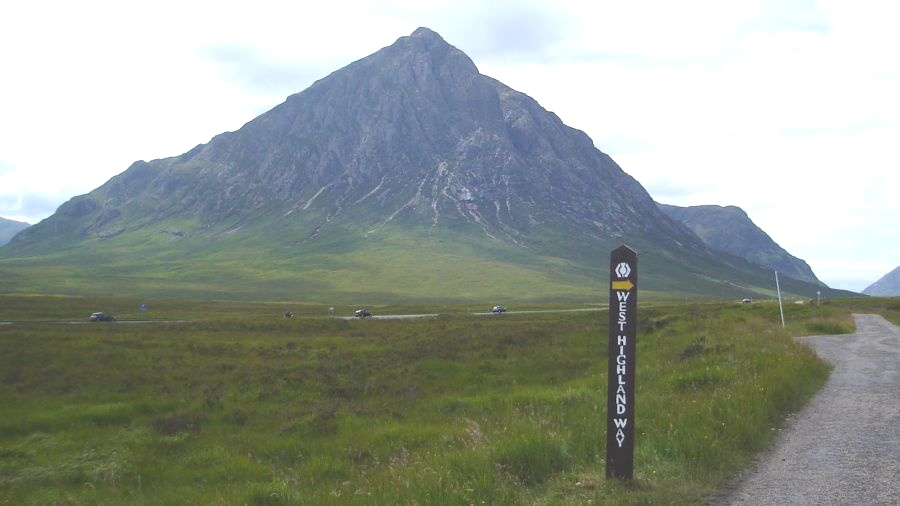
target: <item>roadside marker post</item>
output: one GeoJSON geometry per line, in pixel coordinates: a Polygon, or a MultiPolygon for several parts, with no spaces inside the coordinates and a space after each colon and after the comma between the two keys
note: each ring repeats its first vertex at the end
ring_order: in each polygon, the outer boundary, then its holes
{"type": "Polygon", "coordinates": [[[775,270],[775,279],[778,298],[782,327],[785,328],[785,320],[783,308],[782,298],[777,270],[775,270]]]}
{"type": "Polygon", "coordinates": [[[609,300],[609,339],[606,450],[606,477],[629,480],[633,479],[635,374],[636,358],[637,298],[637,254],[625,244],[611,252],[609,277],[610,281],[609,300]]]}

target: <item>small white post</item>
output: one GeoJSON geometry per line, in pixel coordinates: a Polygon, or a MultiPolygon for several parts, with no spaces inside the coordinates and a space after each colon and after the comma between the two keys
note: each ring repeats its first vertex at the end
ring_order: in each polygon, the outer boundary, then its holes
{"type": "Polygon", "coordinates": [[[775,278],[778,297],[780,313],[781,317],[782,327],[785,328],[785,323],[783,307],[779,281],[777,271],[776,269],[775,274],[775,278]]]}

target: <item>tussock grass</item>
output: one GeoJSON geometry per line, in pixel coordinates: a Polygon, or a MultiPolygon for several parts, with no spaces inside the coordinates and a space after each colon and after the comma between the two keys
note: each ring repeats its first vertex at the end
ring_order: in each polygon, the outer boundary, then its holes
{"type": "MultiPolygon", "coordinates": [[[[638,328],[635,481],[626,484],[604,480],[606,313],[542,313],[473,317],[460,314],[422,320],[341,320],[325,317],[320,306],[291,306],[299,316],[283,319],[284,304],[185,303],[156,300],[146,318],[181,322],[73,324],[45,318],[56,311],[83,317],[96,300],[4,296],[0,318],[9,319],[8,306],[24,318],[0,328],[0,489],[0,504],[550,504],[701,504],[774,437],[785,416],[800,407],[825,380],[829,368],[788,333],[847,320],[847,311],[835,306],[786,308],[790,329],[782,330],[776,304],[714,304],[641,307],[638,328]]],[[[112,311],[136,311],[134,301],[106,300],[112,311]]]]}
{"type": "MultiPolygon", "coordinates": [[[[900,297],[861,297],[857,298],[847,298],[831,299],[823,301],[823,306],[840,308],[857,313],[873,313],[881,315],[896,325],[900,325],[900,297]]],[[[852,325],[852,319],[849,324],[852,325]]]]}

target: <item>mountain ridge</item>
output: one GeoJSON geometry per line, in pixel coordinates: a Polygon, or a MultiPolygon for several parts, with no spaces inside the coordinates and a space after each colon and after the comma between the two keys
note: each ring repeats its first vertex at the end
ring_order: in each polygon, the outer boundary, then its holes
{"type": "Polygon", "coordinates": [[[0,246],[5,244],[14,236],[19,232],[30,226],[29,223],[8,219],[0,217],[0,246]]]}
{"type": "Polygon", "coordinates": [[[736,206],[703,205],[683,207],[664,204],[659,204],[660,208],[671,217],[684,224],[700,237],[711,248],[743,258],[758,265],[775,270],[782,274],[801,280],[825,286],[815,275],[809,265],[804,261],[790,254],[780,246],[751,220],[744,210],[736,206]]]}
{"type": "Polygon", "coordinates": [[[899,266],[890,272],[881,277],[881,278],[864,289],[861,293],[871,296],[885,296],[887,297],[900,296],[900,266],[899,266]]]}

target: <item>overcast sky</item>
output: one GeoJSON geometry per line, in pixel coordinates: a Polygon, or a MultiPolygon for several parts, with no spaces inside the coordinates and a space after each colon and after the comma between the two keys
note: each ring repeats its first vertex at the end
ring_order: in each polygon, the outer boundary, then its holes
{"type": "Polygon", "coordinates": [[[530,96],[571,126],[583,130],[661,203],[684,205],[738,205],[783,248],[807,262],[828,286],[860,291],[900,264],[900,3],[880,0],[826,1],[565,1],[340,1],[317,2],[157,0],[153,2],[40,0],[12,1],[0,5],[0,216],[35,224],[71,197],[91,191],[135,162],[178,155],[224,131],[232,131],[328,74],[426,26],[469,55],[482,72],[530,96]]]}

